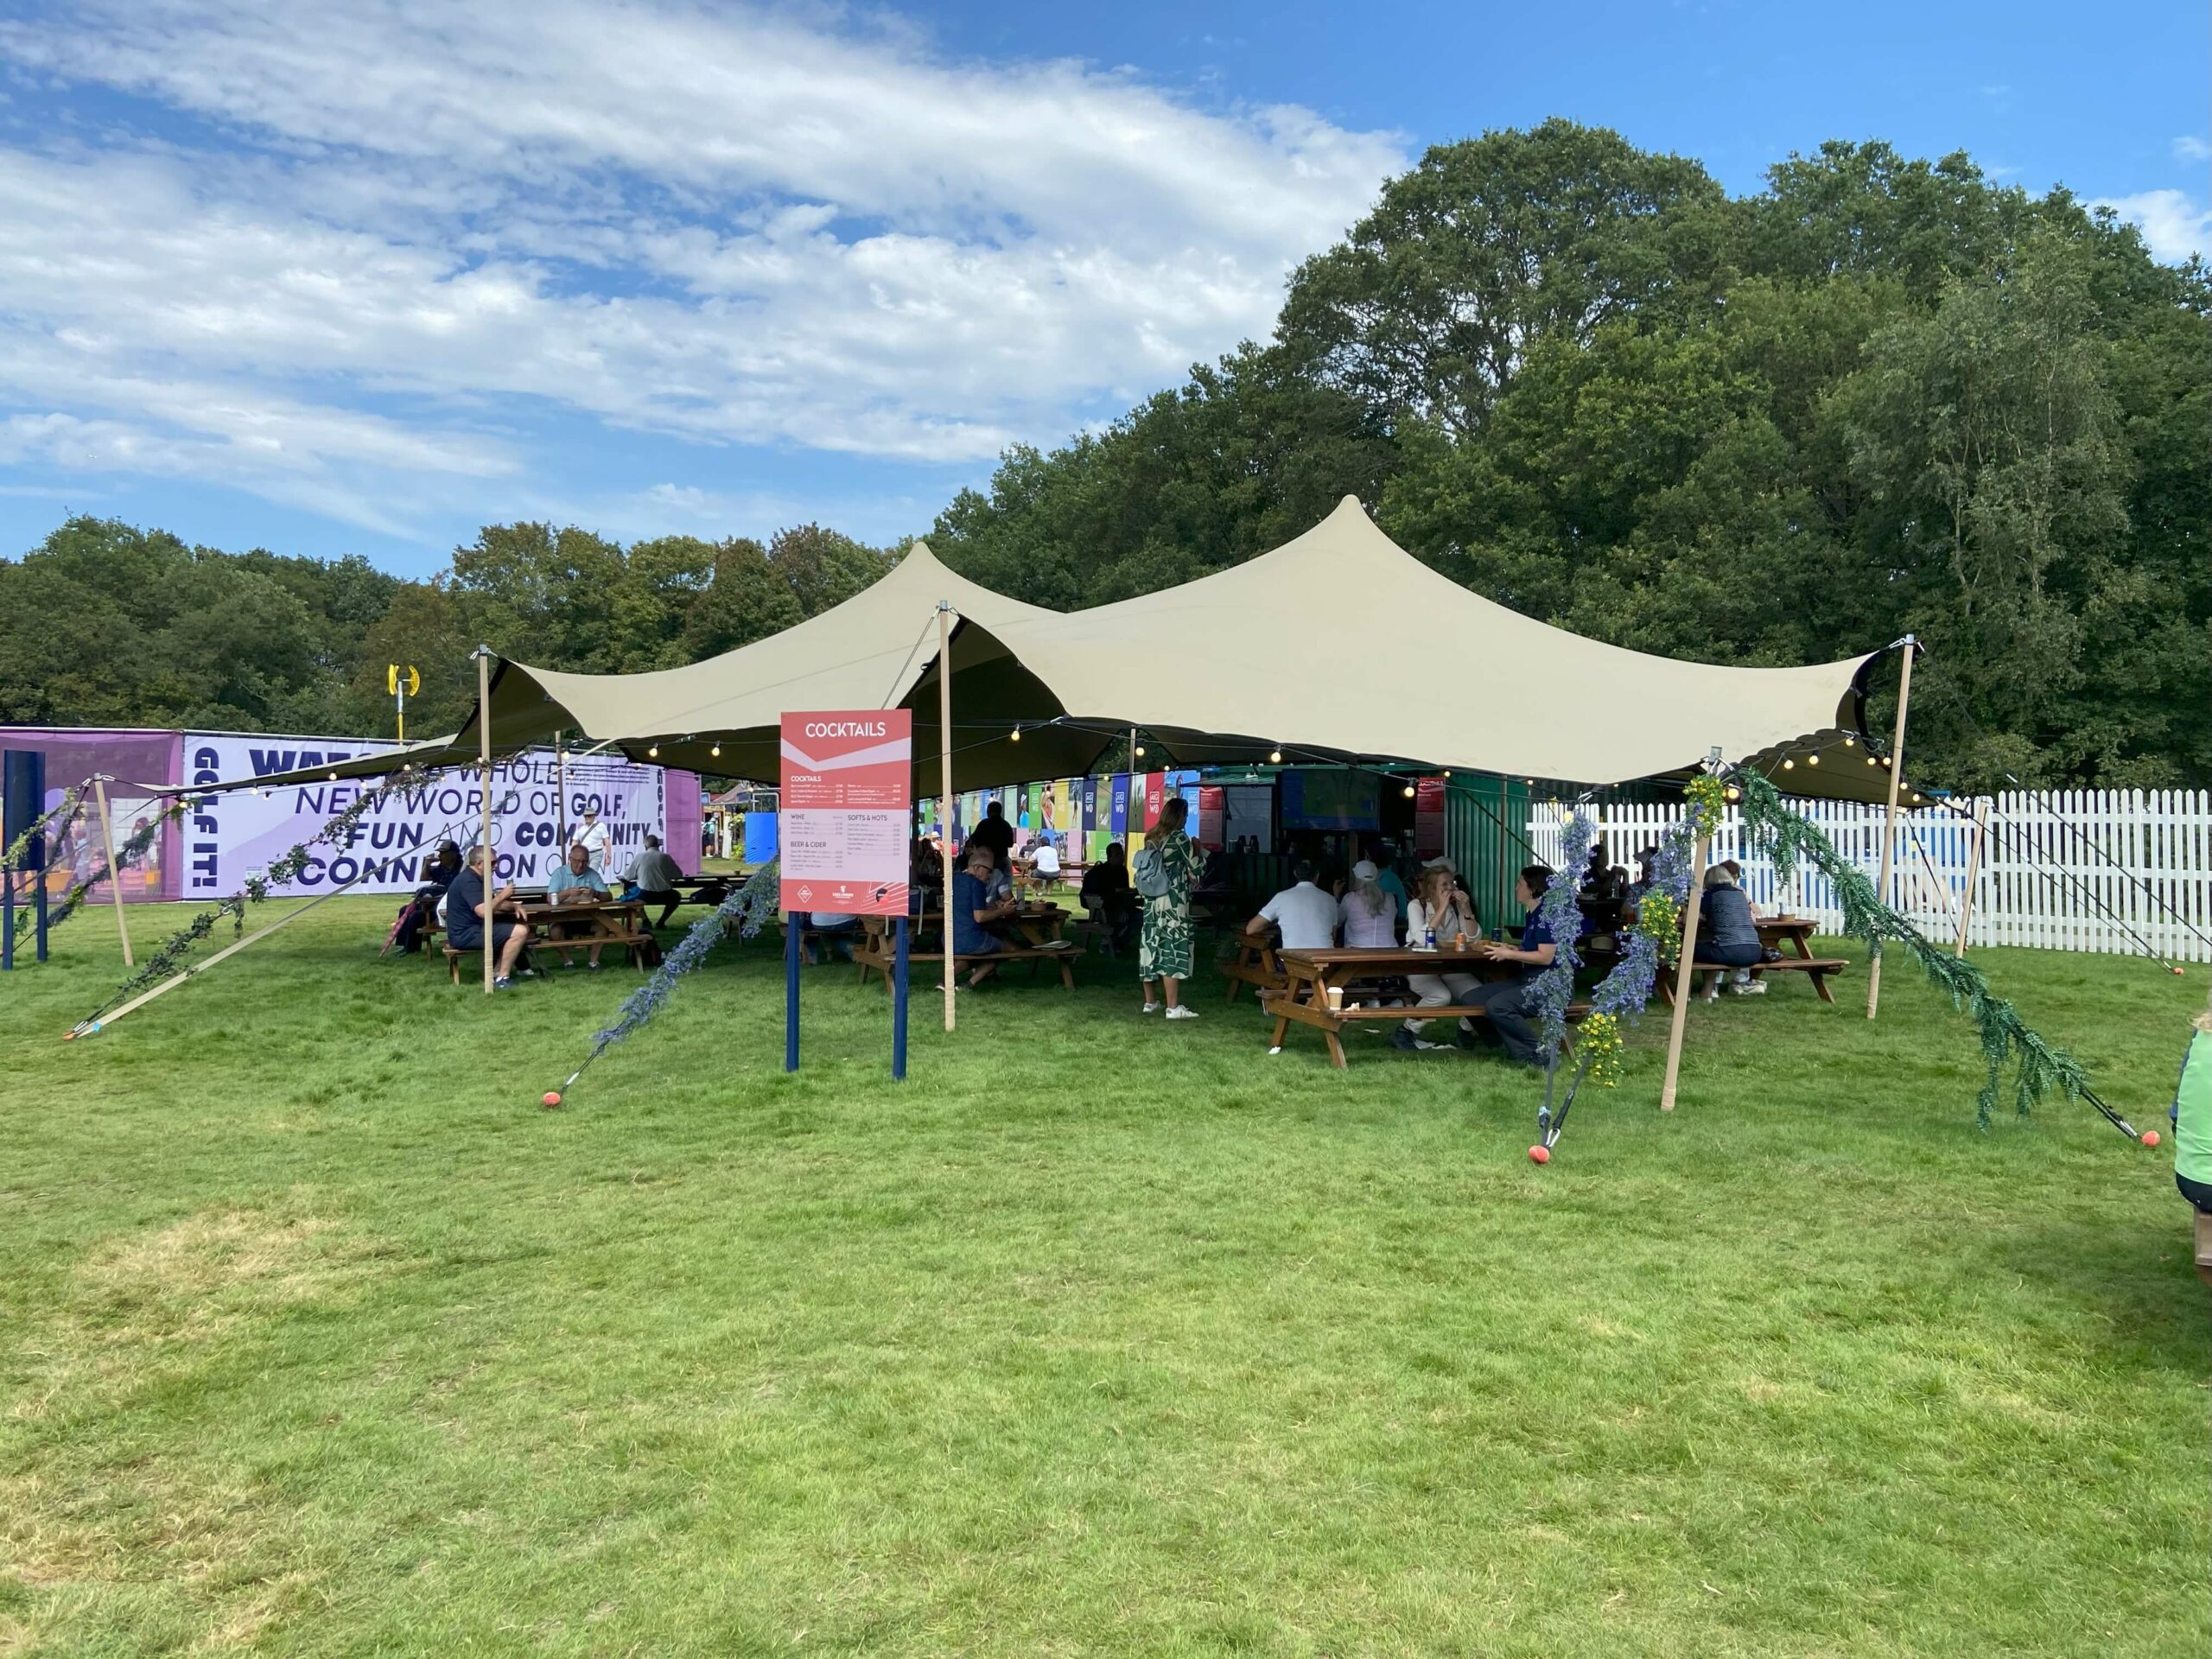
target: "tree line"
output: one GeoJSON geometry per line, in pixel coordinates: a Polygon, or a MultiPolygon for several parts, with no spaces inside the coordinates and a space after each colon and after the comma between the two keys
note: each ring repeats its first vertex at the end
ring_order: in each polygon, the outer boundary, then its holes
{"type": "Polygon", "coordinates": [[[580,672],[635,672],[674,666],[749,644],[831,607],[878,579],[893,555],[814,524],[785,529],[767,541],[669,537],[622,544],[583,530],[531,523],[488,526],[432,581],[402,581],[356,556],[328,560],[189,546],[170,533],[77,516],[19,561],[0,561],[0,723],[168,727],[390,736],[395,728],[386,665],[416,666],[423,685],[408,707],[410,738],[454,730],[472,706],[477,688],[469,653],[481,642],[517,660],[580,672]]]}
{"type": "MultiPolygon", "coordinates": [[[[1762,191],[1732,199],[1696,161],[1636,149],[1613,133],[1555,121],[1432,149],[1341,242],[1295,272],[1276,329],[1058,450],[1010,449],[986,490],[963,492],[935,523],[931,547],[967,575],[1013,595],[1064,608],[1114,600],[1207,574],[1281,543],[1354,492],[1401,545],[1471,588],[1536,618],[1625,647],[1702,660],[1770,665],[1823,661],[1916,634],[1929,647],[1914,686],[1915,770],[1967,786],[2212,783],[2212,498],[2207,498],[2212,353],[2205,267],[2158,264],[2133,229],[2056,190],[2041,197],[1992,184],[1965,156],[1907,161],[1885,143],[1832,143],[1772,168],[1762,191]]],[[[1452,696],[1477,708],[1484,674],[1542,674],[1542,663],[1468,664],[1452,696]]]]}
{"type": "MultiPolygon", "coordinates": [[[[1502,604],[1591,637],[1669,656],[1761,665],[1828,660],[1916,633],[1929,649],[1914,682],[1916,770],[1962,786],[2212,784],[2212,286],[2202,261],[2161,266],[2132,228],[2057,190],[2041,196],[1992,183],[1965,156],[1908,160],[1884,143],[1830,143],[1774,167],[1758,193],[1732,198],[1694,160],[1637,149],[1614,133],[1558,120],[1433,148],[1340,242],[1294,272],[1275,329],[1058,449],[1009,448],[984,490],[962,491],[931,527],[931,547],[961,572],[1006,594],[1069,609],[1161,588],[1245,560],[1307,529],[1351,492],[1417,557],[1502,604]]],[[[432,582],[400,582],[359,560],[223,553],[109,521],[73,518],[21,561],[0,561],[0,721],[386,732],[385,663],[421,668],[420,731],[450,729],[473,695],[473,645],[556,668],[606,672],[665,667],[734,647],[824,609],[875,578],[896,555],[810,524],[760,541],[665,537],[623,545],[572,526],[492,525],[432,582]]],[[[1486,674],[1541,675],[1545,664],[1466,662],[1437,641],[1471,709],[1486,674]]]]}

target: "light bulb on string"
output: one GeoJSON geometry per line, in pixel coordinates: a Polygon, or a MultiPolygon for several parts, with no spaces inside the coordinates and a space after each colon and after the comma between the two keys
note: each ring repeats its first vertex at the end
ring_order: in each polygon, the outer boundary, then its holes
{"type": "Polygon", "coordinates": [[[1821,757],[1817,754],[1814,754],[1808,757],[1808,765],[1813,766],[1816,766],[1820,764],[1821,757]]]}
{"type": "Polygon", "coordinates": [[[1415,786],[1409,782],[1404,787],[1402,791],[1404,798],[1412,798],[1415,797],[1416,791],[1415,786]]]}
{"type": "Polygon", "coordinates": [[[1786,757],[1782,763],[1783,771],[1794,770],[1795,764],[1794,760],[1786,757]]]}
{"type": "Polygon", "coordinates": [[[721,746],[717,742],[711,747],[710,753],[713,758],[720,758],[721,752],[721,746]]]}
{"type": "Polygon", "coordinates": [[[1855,747],[1855,739],[1847,735],[1843,740],[1843,747],[1848,749],[1855,747]]]}
{"type": "Polygon", "coordinates": [[[1269,763],[1278,765],[1281,763],[1282,758],[1281,753],[1278,747],[1270,751],[1268,757],[1269,763]]]}
{"type": "Polygon", "coordinates": [[[1726,798],[1732,803],[1740,798],[1740,791],[1738,787],[1732,785],[1726,790],[1726,798]]]}
{"type": "Polygon", "coordinates": [[[658,744],[649,746],[648,752],[648,759],[657,759],[659,753],[658,744]]]}
{"type": "Polygon", "coordinates": [[[1018,726],[1014,728],[1014,736],[1013,741],[1017,743],[1021,742],[1021,728],[1018,726]]]}
{"type": "Polygon", "coordinates": [[[1147,751],[1144,746],[1140,745],[1135,747],[1134,752],[1136,758],[1141,759],[1146,756],[1147,751]]]}

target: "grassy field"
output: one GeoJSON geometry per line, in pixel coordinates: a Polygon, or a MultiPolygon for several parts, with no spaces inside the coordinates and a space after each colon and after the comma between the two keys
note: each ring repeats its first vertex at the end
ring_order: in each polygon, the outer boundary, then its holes
{"type": "MultiPolygon", "coordinates": [[[[911,1078],[889,1084],[887,1000],[837,968],[809,972],[804,1070],[781,1074],[779,959],[768,944],[725,951],[555,1113],[537,1108],[636,978],[578,971],[489,1001],[423,962],[373,960],[390,901],[339,901],[93,1039],[57,1040],[121,976],[106,918],[71,923],[54,963],[0,983],[0,1649],[73,1654],[755,1654],[2192,1655],[2206,1648],[2208,1320],[2168,1163],[2068,1105],[1975,1131],[1973,1033],[1897,962],[1877,1025],[1795,984],[1694,1013],[1681,1110],[1656,1113],[1660,1022],[1635,1033],[1623,1085],[1582,1105],[1548,1170],[1526,1161],[1539,1085],[1498,1063],[1357,1043],[1343,1074],[1306,1038],[1269,1058],[1258,1014],[1202,980],[1192,1024],[1141,1020],[1122,967],[1086,961],[1078,995],[1018,984],[966,998],[957,1039],[918,996],[911,1078]]],[[[2038,1028],[2082,1053],[2115,1104],[2158,1127],[2202,981],[2113,958],[1991,951],[1986,968],[2038,1028]]]]}

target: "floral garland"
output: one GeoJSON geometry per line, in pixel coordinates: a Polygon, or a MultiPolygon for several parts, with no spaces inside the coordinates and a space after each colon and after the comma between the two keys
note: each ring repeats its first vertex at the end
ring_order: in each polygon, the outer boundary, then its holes
{"type": "MultiPolygon", "coordinates": [[[[1555,1118],[1549,1084],[1538,1123],[1546,1155],[1556,1141],[1580,1084],[1590,1079],[1606,1085],[1617,1079],[1622,1018],[1634,1019],[1648,1006],[1662,962],[1679,956],[1681,913],[1689,900],[1689,875],[1694,843],[1720,821],[1732,786],[1739,796],[1746,847],[1772,857],[1778,880],[1786,880],[1801,863],[1811,863],[1833,883],[1848,931],[1878,951],[1885,940],[1910,950],[1930,981],[1975,1022],[1986,1071],[1977,1100],[1976,1124],[1987,1130],[2008,1062],[2017,1065],[2013,1092],[2017,1111],[2025,1116],[2034,1103],[2052,1094],[2085,1100],[2132,1139],[2138,1132],[2096,1094],[2080,1063],[2026,1026],[2011,1003],[1992,995],[1979,966],[1929,941],[1881,899],[1872,880],[1812,823],[1787,806],[1770,779],[1744,770],[1729,777],[1701,776],[1687,791],[1691,810],[1662,836],[1654,865],[1652,886],[1643,897],[1620,962],[1592,994],[1593,1009],[1577,1046],[1577,1068],[1555,1118]]],[[[1548,1049],[1552,1071],[1556,1071],[1556,1049],[1548,1049]]]]}
{"type": "Polygon", "coordinates": [[[1555,946],[1553,960],[1529,987],[1527,1001],[1539,1016],[1548,1072],[1554,1065],[1566,1035],[1566,1013],[1573,1000],[1575,976],[1582,960],[1577,946],[1584,931],[1579,901],[1578,884],[1595,836],[1594,818],[1586,810],[1570,810],[1564,829],[1561,868],[1548,883],[1537,910],[1555,946]]]}
{"type": "MultiPolygon", "coordinates": [[[[290,882],[304,869],[315,846],[348,840],[362,818],[396,794],[422,786],[450,768],[416,774],[412,769],[362,792],[349,806],[328,820],[315,834],[295,846],[258,876],[250,876],[241,889],[201,912],[152,952],[137,971],[124,981],[101,1006],[76,1024],[72,1037],[97,1030],[107,1012],[139,991],[174,972],[198,942],[207,938],[225,918],[232,921],[234,931],[242,932],[246,906],[264,901],[272,887],[290,882]]],[[[188,810],[194,798],[181,798],[175,810],[188,810]]]]}
{"type": "Polygon", "coordinates": [[[607,1048],[634,1033],[661,1011],[678,981],[702,964],[715,944],[734,932],[741,938],[754,938],[780,906],[779,860],[772,859],[703,918],[691,925],[682,941],[668,952],[645,984],[623,1001],[616,1024],[596,1033],[591,1051],[558,1090],[549,1091],[542,1099],[548,1107],[559,1106],[564,1095],[607,1048]]]}
{"type": "MultiPolygon", "coordinates": [[[[1584,1023],[1573,1071],[1555,1115],[1553,1109],[1566,1007],[1572,998],[1574,967],[1561,965],[1562,951],[1533,988],[1531,995],[1547,1013],[1543,1045],[1547,1070],[1546,1096],[1537,1116],[1541,1146],[1547,1154],[1556,1143],[1580,1086],[1587,1080],[1609,1088],[1618,1083],[1627,1023],[1637,1020],[1650,1001],[1662,966],[1680,955],[1682,909],[1688,905],[1695,842],[1719,823],[1727,804],[1726,787],[1716,778],[1700,775],[1686,791],[1690,811],[1662,836],[1652,863],[1650,885],[1638,900],[1637,923],[1624,932],[1619,959],[1592,993],[1592,1012],[1584,1023]],[[1560,1014],[1555,1034],[1548,1012],[1555,1002],[1560,1014]]],[[[1596,829],[1592,815],[1578,810],[1567,823],[1565,856],[1571,870],[1585,861],[1596,829]]],[[[1572,925],[1580,930],[1579,906],[1572,925]]]]}

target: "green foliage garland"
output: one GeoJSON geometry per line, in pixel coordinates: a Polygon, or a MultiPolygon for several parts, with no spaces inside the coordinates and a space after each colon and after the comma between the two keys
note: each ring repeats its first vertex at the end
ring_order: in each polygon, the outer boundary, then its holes
{"type": "MultiPolygon", "coordinates": [[[[259,876],[250,877],[241,889],[195,915],[186,925],[154,950],[137,971],[124,981],[103,1004],[77,1024],[73,1035],[96,1029],[104,1014],[139,991],[176,971],[194,944],[207,937],[220,921],[229,918],[236,932],[242,932],[245,907],[265,900],[271,888],[293,880],[304,868],[315,845],[338,843],[349,836],[363,817],[397,792],[421,787],[442,772],[416,772],[410,769],[365,791],[303,842],[298,843],[259,876]]],[[[180,808],[190,805],[190,797],[179,802],[180,808]]]]}
{"type": "Polygon", "coordinates": [[[1831,881],[1844,914],[1845,931],[1864,940],[1878,957],[1885,941],[1894,941],[1911,951],[1929,980],[1976,1023],[1986,1071],[1977,1103],[1977,1123],[1986,1130],[1999,1095],[2003,1067],[2016,1060],[2015,1110],[2025,1116],[2035,1102],[2053,1092],[2076,1099],[2088,1090],[2085,1070],[2064,1050],[2052,1046],[2024,1024],[2011,1003],[1993,995],[1979,967],[1929,941],[1883,899],[1866,874],[1838,851],[1817,827],[1787,806],[1771,782],[1749,771],[1734,779],[1742,792],[1742,817],[1746,845],[1773,858],[1777,880],[1786,882],[1800,863],[1810,863],[1831,881]]]}

